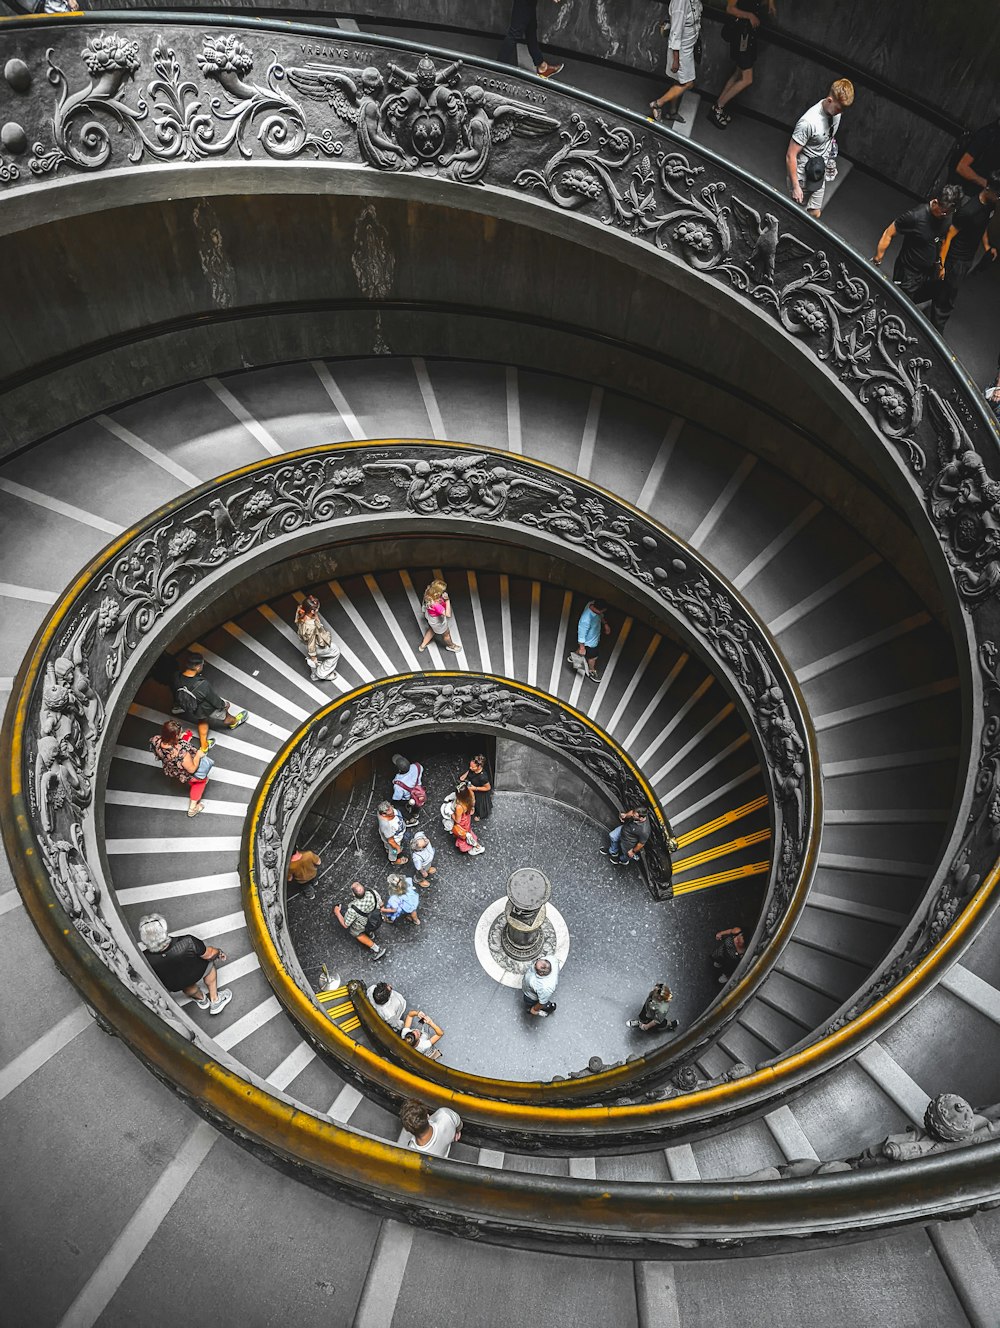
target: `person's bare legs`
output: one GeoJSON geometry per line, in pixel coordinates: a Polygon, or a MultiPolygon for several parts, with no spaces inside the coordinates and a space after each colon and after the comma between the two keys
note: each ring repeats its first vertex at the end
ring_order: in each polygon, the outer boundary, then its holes
{"type": "Polygon", "coordinates": [[[715,104],[719,110],[724,109],[728,102],[751,86],[753,79],[753,69],[741,70],[737,69],[730,77],[719,96],[715,104]]]}
{"type": "MultiPolygon", "coordinates": [[[[656,99],[654,104],[662,109],[675,101],[679,101],[686,91],[693,86],[693,81],[683,85],[676,83],[671,86],[660,98],[656,99]]],[[[676,113],[680,109],[675,107],[672,113],[676,113]]]]}
{"type": "Polygon", "coordinates": [[[202,981],[208,992],[209,998],[213,1004],[218,1002],[218,982],[215,964],[213,962],[203,976],[202,981]]]}
{"type": "Polygon", "coordinates": [[[371,949],[375,949],[375,942],[371,937],[364,933],[362,933],[355,938],[359,943],[366,948],[371,949]]]}
{"type": "Polygon", "coordinates": [[[412,912],[408,915],[411,921],[414,925],[419,927],[421,924],[420,920],[416,912],[412,912]]]}
{"type": "Polygon", "coordinates": [[[446,629],[443,635],[443,643],[446,648],[456,653],[460,651],[461,647],[455,642],[451,636],[450,631],[446,629]]]}
{"type": "Polygon", "coordinates": [[[199,737],[200,749],[202,753],[207,753],[209,746],[209,724],[207,720],[197,720],[197,726],[199,737]]]}
{"type": "Polygon", "coordinates": [[[430,627],[425,630],[423,638],[418,648],[420,651],[424,651],[434,635],[430,627]]]}

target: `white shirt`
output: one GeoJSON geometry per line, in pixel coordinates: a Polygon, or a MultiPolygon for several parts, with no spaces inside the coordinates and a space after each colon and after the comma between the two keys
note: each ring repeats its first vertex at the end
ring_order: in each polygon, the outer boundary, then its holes
{"type": "Polygon", "coordinates": [[[390,838],[394,838],[405,829],[403,819],[397,810],[392,820],[387,819],[381,815],[377,816],[379,831],[384,842],[387,842],[390,838]]]}
{"type": "Polygon", "coordinates": [[[829,154],[831,143],[839,127],[841,117],[840,113],[830,116],[825,112],[822,101],[812,106],[800,117],[792,132],[792,141],[798,144],[801,149],[798,159],[804,171],[804,160],[814,157],[826,158],[829,154]]]}
{"type": "Polygon", "coordinates": [[[407,771],[403,773],[395,772],[393,778],[393,786],[392,801],[398,801],[408,799],[412,790],[420,781],[423,770],[419,763],[411,763],[407,771]]]}
{"type": "Polygon", "coordinates": [[[374,991],[377,984],[373,984],[367,988],[367,997],[380,1016],[389,1026],[397,1031],[401,1031],[407,1010],[407,1004],[404,996],[398,990],[392,990],[386,1004],[380,1005],[374,1001],[374,991]]]}
{"type": "Polygon", "coordinates": [[[407,1148],[424,1154],[441,1157],[447,1157],[453,1142],[462,1125],[461,1117],[454,1111],[443,1106],[429,1115],[432,1134],[430,1140],[424,1144],[418,1144],[412,1135],[408,1136],[407,1148]]]}
{"type": "Polygon", "coordinates": [[[669,50],[679,50],[688,44],[693,45],[700,31],[702,18],[702,0],[671,0],[669,10],[670,29],[669,34],[669,50]]]}
{"type": "Polygon", "coordinates": [[[421,849],[411,848],[411,858],[414,869],[418,871],[423,871],[433,863],[435,855],[435,851],[432,845],[428,842],[424,848],[421,849]]]}
{"type": "Polygon", "coordinates": [[[559,975],[559,963],[555,955],[546,956],[551,966],[551,972],[544,976],[537,973],[533,964],[528,967],[522,978],[522,990],[526,996],[533,997],[539,1004],[544,1004],[550,1001],[557,987],[559,975]]]}

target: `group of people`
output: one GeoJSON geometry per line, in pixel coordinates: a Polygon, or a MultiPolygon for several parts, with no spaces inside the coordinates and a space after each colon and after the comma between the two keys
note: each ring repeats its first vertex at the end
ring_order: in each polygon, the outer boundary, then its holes
{"type": "Polygon", "coordinates": [[[409,1007],[405,997],[387,982],[379,982],[369,986],[366,993],[369,1001],[387,1026],[400,1035],[401,1039],[419,1053],[438,1061],[442,1056],[441,1049],[437,1046],[444,1034],[443,1029],[424,1011],[409,1007]]]}
{"type": "MultiPolygon", "coordinates": [[[[430,886],[437,873],[436,851],[427,833],[418,828],[420,813],[427,800],[424,765],[399,753],[392,755],[392,791],[389,799],[380,802],[376,810],[376,829],[392,870],[386,878],[387,897],[374,888],[354,880],[348,902],[333,909],[334,918],[376,961],[384,958],[388,950],[375,939],[384,922],[395,923],[402,920],[419,927],[420,892],[430,886]],[[408,866],[409,875],[400,870],[408,866]]],[[[443,829],[451,834],[457,852],[475,857],[486,851],[472,825],[486,820],[492,812],[492,776],[484,754],[475,754],[441,807],[443,829]]]]}

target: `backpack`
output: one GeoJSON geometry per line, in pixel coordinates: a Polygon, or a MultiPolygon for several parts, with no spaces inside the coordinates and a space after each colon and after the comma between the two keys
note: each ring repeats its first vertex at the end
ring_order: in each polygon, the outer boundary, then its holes
{"type": "Polygon", "coordinates": [[[366,915],[366,923],[362,933],[373,938],[384,923],[384,917],[380,910],[384,902],[378,892],[373,890],[376,901],[374,909],[366,915]]]}
{"type": "Polygon", "coordinates": [[[447,834],[451,834],[454,818],[454,812],[457,796],[455,792],[451,792],[440,806],[440,814],[443,828],[447,834]]]}

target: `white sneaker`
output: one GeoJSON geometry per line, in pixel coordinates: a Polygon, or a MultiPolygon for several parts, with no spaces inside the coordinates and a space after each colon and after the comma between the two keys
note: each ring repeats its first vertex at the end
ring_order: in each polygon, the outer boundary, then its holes
{"type": "Polygon", "coordinates": [[[480,845],[469,850],[469,856],[476,856],[485,852],[485,846],[480,845]]]}
{"type": "Polygon", "coordinates": [[[209,1010],[211,1015],[218,1015],[228,1004],[232,999],[232,990],[225,989],[218,992],[218,1000],[210,1003],[209,1010]]]}
{"type": "Polygon", "coordinates": [[[209,1010],[211,1003],[210,997],[207,992],[203,992],[202,998],[197,1000],[197,1005],[200,1010],[209,1010]]]}

